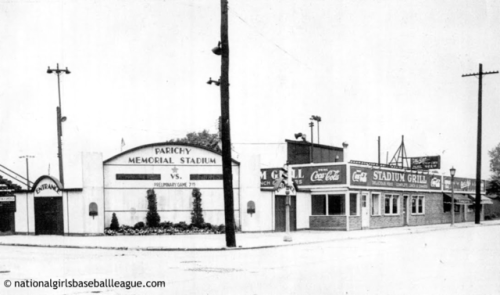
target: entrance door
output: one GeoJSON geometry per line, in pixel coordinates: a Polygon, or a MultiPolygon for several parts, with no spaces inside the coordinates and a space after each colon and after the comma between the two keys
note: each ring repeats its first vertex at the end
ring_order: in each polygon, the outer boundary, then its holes
{"type": "Polygon", "coordinates": [[[403,210],[404,222],[404,226],[408,226],[409,220],[409,208],[408,204],[409,202],[409,198],[408,196],[404,196],[403,199],[403,210]]]}
{"type": "Polygon", "coordinates": [[[362,193],[361,198],[361,212],[362,228],[368,228],[369,226],[369,220],[370,216],[369,211],[370,206],[369,205],[369,200],[368,193],[362,193]]]}
{"type": "Polygon", "coordinates": [[[15,230],[15,223],[14,212],[9,211],[5,210],[1,210],[1,207],[0,209],[0,234],[13,233],[15,230]]]}
{"type": "MultiPolygon", "coordinates": [[[[275,231],[286,232],[286,196],[280,195],[275,195],[275,231]]],[[[290,217],[290,231],[296,231],[296,196],[291,196],[290,217]]]]}
{"type": "Polygon", "coordinates": [[[64,235],[63,222],[63,214],[62,197],[44,197],[42,198],[34,198],[35,212],[35,235],[64,235]]]}

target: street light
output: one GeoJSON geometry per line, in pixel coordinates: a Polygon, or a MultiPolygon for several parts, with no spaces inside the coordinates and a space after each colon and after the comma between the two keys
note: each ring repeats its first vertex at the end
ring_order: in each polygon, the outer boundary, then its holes
{"type": "Polygon", "coordinates": [[[285,203],[285,234],[284,241],[287,242],[292,242],[292,237],[290,231],[290,213],[291,199],[290,190],[292,186],[291,184],[292,182],[292,178],[291,171],[289,171],[289,165],[288,161],[284,164],[284,168],[285,186],[285,192],[286,196],[285,203]]]}
{"type": "Polygon", "coordinates": [[[321,118],[322,117],[318,116],[313,115],[310,119],[311,120],[317,121],[318,133],[318,144],[320,144],[319,129],[319,123],[321,122],[321,118]]]}
{"type": "Polygon", "coordinates": [[[59,65],[58,63],[56,69],[51,69],[49,66],[46,73],[50,74],[54,73],[57,75],[58,87],[58,91],[59,105],[56,109],[57,115],[57,120],[58,142],[58,147],[59,169],[59,180],[64,187],[63,159],[62,148],[62,124],[60,124],[68,119],[66,117],[62,116],[61,101],[60,81],[60,77],[61,73],[69,74],[71,73],[68,68],[64,69],[59,69],[59,65]]]}
{"type": "Polygon", "coordinates": [[[295,138],[296,139],[301,138],[305,143],[306,139],[306,134],[300,133],[296,133],[294,134],[295,138]]]}
{"type": "Polygon", "coordinates": [[[314,160],[313,155],[314,151],[313,142],[313,132],[314,122],[310,122],[309,125],[311,128],[311,138],[310,155],[310,163],[313,163],[313,158],[314,160]]]}
{"type": "Polygon", "coordinates": [[[456,171],[456,170],[453,166],[450,170],[451,180],[451,186],[452,198],[451,207],[452,207],[451,211],[452,217],[451,222],[451,226],[455,225],[454,224],[455,214],[455,210],[454,193],[454,178],[456,171]]]}
{"type": "Polygon", "coordinates": [[[34,156],[28,155],[24,155],[26,156],[21,156],[18,158],[25,158],[26,160],[26,170],[27,178],[26,176],[27,180],[27,190],[30,190],[29,172],[29,163],[28,159],[30,158],[34,158],[34,156]]]}

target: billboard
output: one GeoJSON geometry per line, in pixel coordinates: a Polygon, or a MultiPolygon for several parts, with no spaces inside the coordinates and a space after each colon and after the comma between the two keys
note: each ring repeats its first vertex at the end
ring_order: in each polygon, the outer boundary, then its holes
{"type": "Polygon", "coordinates": [[[440,169],[440,156],[425,156],[423,157],[409,157],[411,165],[411,169],[414,170],[425,170],[436,169],[440,169]]]}
{"type": "Polygon", "coordinates": [[[398,171],[382,169],[374,169],[366,167],[351,166],[351,185],[356,186],[381,187],[391,188],[414,189],[419,189],[440,190],[442,186],[441,176],[437,175],[417,173],[408,171],[398,171]]]}

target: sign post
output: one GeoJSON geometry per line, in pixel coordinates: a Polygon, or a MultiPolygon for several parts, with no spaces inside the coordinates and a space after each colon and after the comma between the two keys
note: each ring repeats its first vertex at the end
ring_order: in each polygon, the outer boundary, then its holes
{"type": "Polygon", "coordinates": [[[286,202],[285,206],[286,212],[285,211],[286,227],[286,231],[284,239],[285,242],[292,242],[292,238],[290,232],[290,211],[291,201],[290,190],[292,185],[291,184],[292,180],[291,176],[292,175],[288,176],[288,169],[289,167],[287,162],[285,165],[285,170],[286,170],[284,174],[286,191],[286,202]]]}

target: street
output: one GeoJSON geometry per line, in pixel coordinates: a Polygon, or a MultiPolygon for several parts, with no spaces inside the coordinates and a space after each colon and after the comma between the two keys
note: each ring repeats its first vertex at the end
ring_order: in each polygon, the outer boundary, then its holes
{"type": "Polygon", "coordinates": [[[304,245],[253,250],[221,251],[125,251],[1,246],[0,263],[1,294],[234,294],[500,294],[498,245],[500,245],[500,226],[475,227],[382,237],[364,238],[304,245]],[[103,280],[164,281],[165,287],[129,289],[108,287],[100,288],[14,288],[14,282],[24,280],[40,281],[53,279],[84,281],[103,280]],[[5,280],[11,281],[13,286],[6,287],[5,280]]]}

